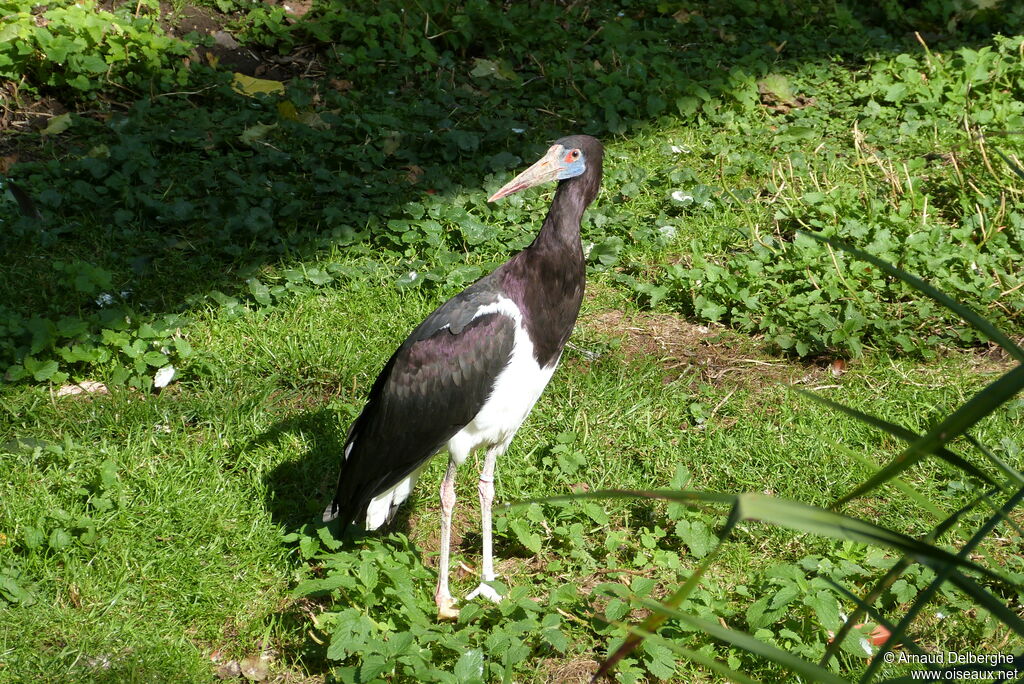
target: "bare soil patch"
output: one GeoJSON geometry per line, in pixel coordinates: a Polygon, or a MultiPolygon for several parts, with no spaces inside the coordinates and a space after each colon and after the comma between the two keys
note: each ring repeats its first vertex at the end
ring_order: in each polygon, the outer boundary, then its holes
{"type": "Polygon", "coordinates": [[[665,382],[675,381],[682,375],[691,374],[700,382],[733,387],[762,387],[770,385],[801,383],[812,384],[821,383],[844,371],[827,359],[808,362],[789,361],[772,356],[762,348],[758,339],[736,333],[722,326],[695,324],[675,314],[651,312],[626,313],[619,310],[609,310],[588,318],[582,326],[600,336],[618,339],[621,352],[630,360],[642,357],[655,357],[670,374],[665,382]]]}
{"type": "Polygon", "coordinates": [[[593,674],[597,671],[598,663],[594,659],[579,658],[564,660],[556,658],[547,658],[540,663],[540,673],[544,682],[564,684],[580,684],[591,681],[593,674]]]}

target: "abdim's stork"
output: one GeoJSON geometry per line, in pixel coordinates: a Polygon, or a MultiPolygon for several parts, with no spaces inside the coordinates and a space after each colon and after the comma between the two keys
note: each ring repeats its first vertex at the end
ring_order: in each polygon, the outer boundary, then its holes
{"type": "Polygon", "coordinates": [[[339,519],[342,528],[359,521],[372,531],[391,519],[431,457],[446,446],[450,461],[440,489],[442,520],[439,577],[435,597],[440,618],[455,618],[458,613],[448,587],[450,533],[457,469],[477,447],[487,449],[478,485],[482,516],[483,559],[481,584],[468,597],[482,596],[498,602],[500,595],[487,583],[495,579],[492,553],[491,514],[495,460],[505,450],[551,378],[578,315],[585,286],[585,265],[579,227],[584,211],[597,195],[602,175],[603,146],[594,137],[580,135],[561,138],[550,147],[545,156],[495,193],[489,202],[550,180],[560,182],[538,236],[527,248],[434,311],[407,338],[389,360],[372,387],[366,406],[348,432],[337,492],[324,514],[324,521],[339,519]]]}

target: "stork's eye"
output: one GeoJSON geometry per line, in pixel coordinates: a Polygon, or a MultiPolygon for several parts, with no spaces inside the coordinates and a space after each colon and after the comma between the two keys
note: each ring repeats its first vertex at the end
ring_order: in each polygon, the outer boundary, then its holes
{"type": "Polygon", "coordinates": [[[577,160],[580,156],[580,150],[578,149],[573,149],[571,153],[571,157],[573,160],[577,160]]]}

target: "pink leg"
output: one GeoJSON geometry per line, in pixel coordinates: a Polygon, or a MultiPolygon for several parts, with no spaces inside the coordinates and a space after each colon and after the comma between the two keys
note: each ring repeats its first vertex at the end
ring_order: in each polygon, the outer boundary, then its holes
{"type": "Polygon", "coordinates": [[[438,620],[452,620],[457,619],[459,612],[451,595],[448,584],[449,578],[449,568],[451,529],[452,516],[456,498],[455,488],[456,466],[455,462],[450,460],[440,489],[441,519],[442,526],[441,531],[438,583],[435,595],[435,602],[438,608],[438,620]]]}
{"type": "Polygon", "coordinates": [[[486,583],[496,579],[493,563],[492,528],[492,507],[494,495],[494,473],[497,455],[503,450],[499,447],[495,446],[487,450],[479,481],[478,487],[481,509],[482,539],[483,552],[481,584],[466,599],[470,599],[480,596],[487,598],[494,602],[499,602],[502,598],[493,588],[486,583]]]}

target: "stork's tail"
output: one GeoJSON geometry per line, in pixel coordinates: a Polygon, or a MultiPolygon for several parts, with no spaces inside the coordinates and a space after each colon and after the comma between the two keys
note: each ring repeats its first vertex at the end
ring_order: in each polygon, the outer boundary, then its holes
{"type": "Polygon", "coordinates": [[[338,516],[340,512],[340,508],[333,499],[324,510],[322,516],[322,523],[328,523],[333,522],[338,516]]]}

